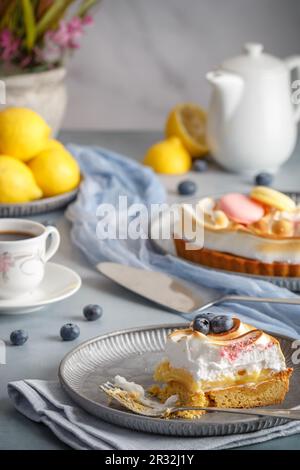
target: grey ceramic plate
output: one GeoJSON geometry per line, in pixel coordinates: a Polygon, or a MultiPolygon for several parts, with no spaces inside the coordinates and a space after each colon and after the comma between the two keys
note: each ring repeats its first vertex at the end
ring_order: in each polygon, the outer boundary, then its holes
{"type": "Polygon", "coordinates": [[[74,190],[57,196],[47,198],[43,198],[38,200],[20,204],[0,204],[0,217],[18,217],[29,216],[48,212],[60,209],[64,207],[68,204],[73,200],[74,200],[78,192],[78,187],[74,190]]]}
{"type": "MultiPolygon", "coordinates": [[[[178,257],[173,239],[167,239],[157,238],[152,235],[155,234],[160,234],[166,232],[167,234],[167,229],[170,223],[170,218],[167,211],[162,212],[151,221],[150,232],[151,241],[156,248],[163,253],[177,257],[178,257]]],[[[219,272],[224,272],[227,274],[241,276],[245,277],[249,277],[253,279],[258,279],[270,282],[280,287],[286,288],[294,292],[300,292],[300,278],[298,277],[263,276],[259,276],[251,274],[241,273],[218,269],[209,267],[202,265],[203,268],[219,272]]],[[[183,260],[187,263],[195,264],[189,261],[183,260]]],[[[194,200],[190,201],[191,203],[196,202],[194,200]]]]}
{"type": "MultiPolygon", "coordinates": [[[[144,417],[125,410],[114,404],[108,405],[108,399],[99,389],[99,385],[119,374],[146,387],[153,383],[153,373],[155,366],[164,356],[164,347],[167,335],[176,328],[186,328],[186,323],[169,325],[159,325],[121,331],[108,334],[92,339],[80,345],[68,354],[60,364],[59,375],[62,386],[76,403],[91,414],[117,425],[144,432],[182,436],[210,436],[243,433],[250,432],[283,424],[286,420],[275,418],[263,418],[241,415],[230,415],[223,413],[208,413],[198,420],[172,420],[144,417]]],[[[279,407],[297,407],[300,403],[298,390],[300,381],[300,366],[294,366],[294,372],[292,377],[290,390],[284,403],[279,407]]],[[[291,357],[294,351],[291,347],[292,339],[279,337],[288,366],[292,366],[291,357]]]]}

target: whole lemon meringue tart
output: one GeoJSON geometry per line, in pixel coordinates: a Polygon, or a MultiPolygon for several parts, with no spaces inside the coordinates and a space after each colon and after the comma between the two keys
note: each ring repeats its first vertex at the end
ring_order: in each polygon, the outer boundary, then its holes
{"type": "Polygon", "coordinates": [[[188,210],[186,203],[182,207],[182,213],[177,225],[174,230],[174,242],[178,256],[199,264],[214,268],[249,274],[288,277],[300,277],[300,205],[296,205],[294,201],[285,194],[267,187],[258,186],[253,188],[248,195],[233,193],[226,194],[219,198],[207,197],[200,200],[196,205],[196,209],[201,209],[204,217],[201,221],[197,215],[197,211],[193,207],[188,210]],[[192,219],[193,223],[197,230],[203,231],[203,246],[198,246],[195,242],[192,250],[193,241],[183,235],[183,220],[192,219]]]}
{"type": "MultiPolygon", "coordinates": [[[[149,391],[163,401],[177,394],[179,404],[185,406],[211,406],[223,408],[248,408],[278,404],[284,400],[289,388],[289,380],[293,369],[288,368],[278,340],[266,333],[252,326],[242,322],[237,318],[226,315],[200,314],[194,320],[189,328],[176,330],[169,335],[166,342],[165,350],[166,358],[155,368],[154,379],[163,385],[153,385],[149,391]]],[[[194,418],[202,415],[203,411],[178,412],[177,417],[194,418]]]]}

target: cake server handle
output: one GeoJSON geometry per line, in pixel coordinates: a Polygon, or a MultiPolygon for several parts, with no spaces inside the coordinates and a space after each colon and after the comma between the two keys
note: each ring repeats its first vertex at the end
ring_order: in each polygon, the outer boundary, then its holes
{"type": "Polygon", "coordinates": [[[294,420],[300,420],[300,409],[274,409],[270,410],[264,409],[250,409],[228,408],[204,407],[173,407],[167,410],[170,412],[187,411],[193,411],[202,410],[210,412],[211,411],[229,413],[234,414],[238,414],[271,417],[281,418],[285,419],[294,420]]]}
{"type": "Polygon", "coordinates": [[[216,301],[216,304],[232,301],[242,302],[246,302],[269,303],[284,304],[295,305],[300,305],[300,296],[291,298],[285,298],[259,297],[255,297],[239,295],[225,295],[216,301]]]}

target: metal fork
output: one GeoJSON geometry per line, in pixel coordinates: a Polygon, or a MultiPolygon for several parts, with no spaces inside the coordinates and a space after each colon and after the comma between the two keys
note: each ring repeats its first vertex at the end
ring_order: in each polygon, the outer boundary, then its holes
{"type": "Polygon", "coordinates": [[[149,417],[165,418],[176,412],[185,411],[197,411],[218,412],[234,414],[238,414],[258,416],[273,417],[294,420],[300,420],[300,409],[261,409],[263,408],[251,409],[221,408],[213,407],[202,407],[198,406],[194,407],[188,406],[167,406],[154,399],[147,396],[146,400],[142,401],[135,395],[109,382],[100,385],[100,389],[111,398],[115,400],[124,407],[137,414],[149,417]]]}

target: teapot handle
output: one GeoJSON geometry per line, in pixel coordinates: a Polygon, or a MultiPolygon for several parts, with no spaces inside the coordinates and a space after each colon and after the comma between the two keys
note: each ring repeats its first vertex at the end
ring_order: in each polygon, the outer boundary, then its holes
{"type": "Polygon", "coordinates": [[[296,91],[300,86],[300,56],[292,56],[285,59],[287,66],[290,71],[291,72],[296,69],[297,73],[297,79],[292,83],[292,87],[295,92],[291,95],[295,94],[295,98],[293,95],[292,98],[292,102],[295,106],[295,111],[294,113],[295,121],[298,122],[300,121],[300,93],[298,92],[296,98],[296,91]]]}

